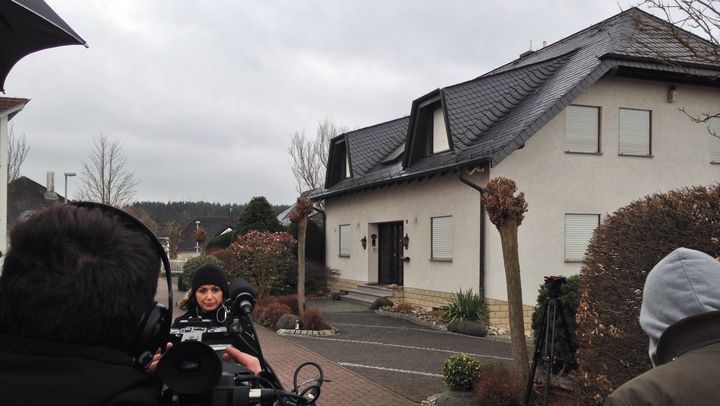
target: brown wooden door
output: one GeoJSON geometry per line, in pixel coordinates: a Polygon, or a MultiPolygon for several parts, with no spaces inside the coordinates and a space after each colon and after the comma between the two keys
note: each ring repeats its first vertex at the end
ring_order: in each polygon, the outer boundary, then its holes
{"type": "Polygon", "coordinates": [[[403,222],[394,222],[392,223],[383,223],[379,224],[379,239],[378,243],[379,249],[379,271],[378,280],[380,284],[394,284],[403,285],[403,247],[402,243],[403,233],[403,222]]]}

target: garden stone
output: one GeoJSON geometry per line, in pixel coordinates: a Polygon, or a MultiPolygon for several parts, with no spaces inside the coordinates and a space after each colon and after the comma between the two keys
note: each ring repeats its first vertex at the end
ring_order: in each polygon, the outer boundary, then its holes
{"type": "Polygon", "coordinates": [[[473,391],[459,391],[449,390],[440,394],[436,401],[436,406],[471,406],[476,404],[474,397],[473,391]]]}
{"type": "Polygon", "coordinates": [[[394,304],[391,300],[386,297],[378,297],[373,303],[370,308],[371,310],[375,310],[387,306],[392,307],[395,305],[394,304]]]}
{"type": "Polygon", "coordinates": [[[295,329],[296,323],[300,320],[298,316],[290,313],[286,313],[281,316],[276,325],[276,329],[288,329],[290,330],[295,329]]]}
{"type": "Polygon", "coordinates": [[[454,319],[456,320],[451,321],[447,326],[448,331],[456,332],[462,334],[474,336],[483,337],[487,335],[488,329],[484,324],[473,321],[458,319],[454,319]]]}

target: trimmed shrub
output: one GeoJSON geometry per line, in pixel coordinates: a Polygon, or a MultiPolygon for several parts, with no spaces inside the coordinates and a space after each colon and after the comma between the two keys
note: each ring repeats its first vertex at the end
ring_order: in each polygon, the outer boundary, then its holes
{"type": "MultiPolygon", "coordinates": [[[[305,250],[306,260],[324,262],[325,250],[325,238],[323,229],[314,221],[309,219],[307,223],[306,232],[306,242],[305,250]]],[[[291,223],[288,227],[288,231],[297,241],[298,237],[298,227],[297,223],[291,223]]],[[[297,248],[294,253],[297,255],[297,248]]]]}
{"type": "Polygon", "coordinates": [[[458,292],[454,293],[449,302],[445,316],[446,321],[451,321],[457,319],[475,321],[488,325],[488,310],[487,305],[478,294],[474,294],[471,288],[464,292],[461,288],[458,292]]]}
{"type": "Polygon", "coordinates": [[[648,340],[638,323],[644,283],[648,273],[661,259],[678,247],[695,249],[716,257],[720,254],[718,239],[720,235],[720,184],[707,187],[692,187],[648,196],[616,211],[597,228],[589,245],[581,274],[577,335],[578,345],[577,358],[579,369],[578,375],[584,404],[602,403],[609,393],[630,379],[651,368],[647,353],[648,340]]]}
{"type": "Polygon", "coordinates": [[[210,255],[205,255],[192,258],[187,261],[183,267],[181,275],[180,274],[179,288],[185,287],[185,290],[191,289],[192,277],[195,271],[200,267],[207,264],[212,264],[217,266],[224,270],[227,273],[225,265],[221,260],[214,256],[210,255]]]}
{"type": "Polygon", "coordinates": [[[328,324],[327,324],[320,310],[316,308],[308,308],[304,310],[303,315],[301,320],[302,324],[302,328],[306,330],[327,330],[332,327],[328,324]]]}
{"type": "Polygon", "coordinates": [[[478,404],[489,405],[517,406],[522,405],[524,401],[525,383],[518,382],[516,376],[508,366],[498,363],[493,363],[482,368],[482,370],[477,379],[474,386],[474,394],[478,404]]]}
{"type": "MultiPolygon", "coordinates": [[[[306,261],[305,289],[307,293],[316,293],[327,288],[327,269],[323,264],[313,261],[306,261]]],[[[272,293],[280,295],[297,292],[297,281],[298,277],[297,260],[281,271],[282,282],[272,289],[272,293]]]]}
{"type": "Polygon", "coordinates": [[[472,389],[473,384],[480,375],[482,368],[480,361],[466,354],[453,354],[443,363],[443,379],[448,388],[452,390],[467,391],[472,389]]]}
{"type": "Polygon", "coordinates": [[[265,306],[261,316],[261,320],[259,322],[265,326],[269,327],[274,329],[276,325],[280,319],[283,315],[288,313],[292,313],[290,309],[287,305],[276,302],[273,302],[265,306]]]}
{"type": "Polygon", "coordinates": [[[275,296],[275,300],[279,303],[285,304],[291,309],[291,313],[297,315],[299,314],[298,303],[298,299],[297,294],[289,294],[291,295],[275,296]]]}
{"type": "MultiPolygon", "coordinates": [[[[562,285],[560,289],[560,301],[562,305],[572,348],[568,348],[564,330],[562,326],[562,321],[558,312],[555,323],[555,365],[553,366],[554,372],[558,372],[562,369],[568,371],[576,368],[575,349],[577,344],[576,335],[576,314],[578,306],[578,299],[577,297],[580,286],[580,275],[574,275],[567,278],[567,283],[562,285]]],[[[536,340],[545,311],[544,304],[548,294],[548,290],[543,283],[539,290],[536,306],[532,316],[532,328],[536,340]]]]}
{"type": "Polygon", "coordinates": [[[410,303],[402,302],[401,303],[397,303],[394,307],[396,312],[410,314],[413,312],[413,307],[410,303]]]}

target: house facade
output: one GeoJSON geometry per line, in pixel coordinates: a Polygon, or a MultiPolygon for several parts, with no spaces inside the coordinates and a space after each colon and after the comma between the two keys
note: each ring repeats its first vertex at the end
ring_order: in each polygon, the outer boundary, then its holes
{"type": "Polygon", "coordinates": [[[694,123],[687,115],[720,111],[719,68],[683,58],[670,64],[651,58],[641,43],[651,35],[665,39],[664,50],[677,50],[671,39],[654,34],[668,28],[667,24],[639,10],[631,9],[470,81],[431,92],[413,102],[410,116],[344,134],[331,141],[326,188],[314,197],[326,201],[326,265],[339,271],[330,288],[349,291],[362,284],[396,284],[402,287],[400,300],[428,307],[442,307],[454,291],[471,288],[483,296],[491,309],[491,325],[508,325],[504,266],[499,235],[480,203],[481,192],[490,178],[505,177],[514,180],[530,206],[518,234],[523,297],[528,318],[545,275],[572,275],[580,272],[585,249],[595,227],[610,213],[646,195],[692,185],[708,185],[720,181],[720,136],[720,121],[694,123]]]}
{"type": "MultiPolygon", "coordinates": [[[[8,164],[9,132],[9,122],[16,114],[22,110],[29,101],[28,99],[12,98],[0,97],[0,252],[5,252],[7,248],[7,236],[8,228],[7,205],[8,195],[7,190],[8,178],[7,180],[8,164]]],[[[3,260],[0,256],[0,266],[3,260]]]]}

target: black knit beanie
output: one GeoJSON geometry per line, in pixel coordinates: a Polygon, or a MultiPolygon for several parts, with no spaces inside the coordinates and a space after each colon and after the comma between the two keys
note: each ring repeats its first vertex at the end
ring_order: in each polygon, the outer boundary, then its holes
{"type": "Polygon", "coordinates": [[[192,288],[193,296],[200,286],[209,284],[218,286],[222,289],[224,301],[228,298],[228,281],[225,272],[217,266],[212,264],[206,264],[197,269],[193,275],[192,280],[192,288]]]}

